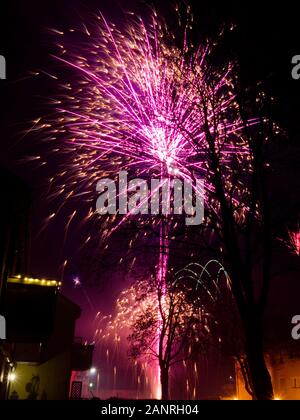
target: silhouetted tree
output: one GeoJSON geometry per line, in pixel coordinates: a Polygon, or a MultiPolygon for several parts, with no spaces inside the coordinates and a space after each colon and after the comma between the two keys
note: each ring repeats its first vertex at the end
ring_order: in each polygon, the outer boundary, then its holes
{"type": "Polygon", "coordinates": [[[245,356],[253,398],[262,400],[274,398],[271,380],[264,358],[262,325],[264,309],[266,305],[270,281],[272,239],[270,205],[269,148],[280,130],[274,123],[265,117],[271,108],[265,94],[260,91],[252,95],[242,87],[229,65],[217,70],[209,65],[209,59],[203,67],[203,73],[195,76],[198,92],[198,99],[190,104],[190,112],[196,112],[199,124],[198,130],[185,134],[198,152],[199,160],[205,168],[205,181],[207,188],[207,200],[205,224],[206,230],[212,232],[218,249],[230,276],[233,293],[241,320],[245,339],[245,356]]]}
{"type": "Polygon", "coordinates": [[[200,297],[191,297],[193,290],[191,285],[184,288],[181,282],[162,282],[153,278],[152,281],[138,282],[136,289],[136,301],[140,309],[132,325],[132,332],[128,339],[130,343],[130,356],[136,359],[157,360],[160,368],[161,398],[166,401],[169,397],[169,373],[172,366],[181,361],[189,359],[195,351],[204,346],[209,338],[209,315],[200,301],[200,297]]]}

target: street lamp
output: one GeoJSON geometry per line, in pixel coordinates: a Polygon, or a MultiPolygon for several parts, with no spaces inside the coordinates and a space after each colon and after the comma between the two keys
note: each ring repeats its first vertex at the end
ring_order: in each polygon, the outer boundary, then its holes
{"type": "Polygon", "coordinates": [[[95,375],[97,373],[97,369],[95,367],[91,367],[90,371],[90,375],[95,375]]]}

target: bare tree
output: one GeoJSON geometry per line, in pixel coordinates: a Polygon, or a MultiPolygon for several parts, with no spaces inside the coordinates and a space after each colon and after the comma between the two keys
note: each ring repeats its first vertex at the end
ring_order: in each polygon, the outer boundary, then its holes
{"type": "Polygon", "coordinates": [[[251,393],[254,399],[273,399],[273,392],[271,379],[264,360],[262,327],[264,310],[266,305],[270,279],[272,237],[270,209],[270,192],[268,154],[270,143],[279,132],[278,127],[265,117],[268,104],[264,93],[256,94],[251,98],[235,76],[236,71],[229,71],[229,66],[217,70],[207,63],[202,73],[196,74],[193,83],[197,84],[198,98],[190,106],[190,112],[197,113],[198,127],[193,132],[185,133],[196,149],[201,162],[206,162],[205,182],[209,188],[205,224],[206,230],[213,232],[218,249],[230,276],[233,293],[241,320],[245,337],[245,357],[251,385],[251,393]],[[256,117],[251,113],[254,108],[256,117]]]}
{"type": "Polygon", "coordinates": [[[160,368],[160,378],[162,394],[161,396],[163,400],[169,399],[169,374],[171,367],[175,364],[191,357],[194,352],[204,345],[209,339],[209,315],[200,301],[199,297],[195,298],[192,287],[182,287],[182,283],[169,281],[163,283],[154,278],[151,282],[137,282],[136,301],[141,309],[132,324],[132,332],[128,338],[130,345],[130,356],[135,359],[140,358],[151,360],[157,360],[160,368]]]}

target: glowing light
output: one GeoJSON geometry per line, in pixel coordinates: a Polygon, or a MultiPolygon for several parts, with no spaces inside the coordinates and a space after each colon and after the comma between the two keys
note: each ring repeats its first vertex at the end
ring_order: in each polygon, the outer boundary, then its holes
{"type": "Polygon", "coordinates": [[[23,279],[21,275],[19,275],[17,276],[8,278],[8,283],[15,283],[22,284],[35,285],[60,288],[58,287],[61,286],[61,283],[54,280],[37,279],[25,277],[23,279]]]}
{"type": "Polygon", "coordinates": [[[16,373],[13,372],[8,375],[8,379],[10,382],[14,382],[16,379],[17,378],[16,373]]]}
{"type": "Polygon", "coordinates": [[[82,285],[81,284],[81,282],[78,276],[77,276],[73,278],[73,283],[75,287],[82,285]]]}
{"type": "Polygon", "coordinates": [[[97,373],[97,369],[94,367],[92,367],[89,372],[90,372],[91,375],[95,375],[97,373]]]}

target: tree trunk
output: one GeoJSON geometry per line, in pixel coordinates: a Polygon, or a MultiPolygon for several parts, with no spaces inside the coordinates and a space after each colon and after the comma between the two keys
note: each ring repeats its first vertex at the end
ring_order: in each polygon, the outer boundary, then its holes
{"type": "Polygon", "coordinates": [[[270,375],[265,362],[263,349],[262,330],[262,321],[260,315],[254,314],[248,321],[245,328],[246,350],[246,354],[254,397],[257,400],[269,400],[273,399],[273,389],[270,375]]]}
{"type": "Polygon", "coordinates": [[[168,400],[169,398],[169,369],[166,367],[161,367],[160,377],[161,383],[161,399],[164,400],[168,400]]]}

